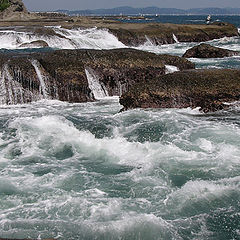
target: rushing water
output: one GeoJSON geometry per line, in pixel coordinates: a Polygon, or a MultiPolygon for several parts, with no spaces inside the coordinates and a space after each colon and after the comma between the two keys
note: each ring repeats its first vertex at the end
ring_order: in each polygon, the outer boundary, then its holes
{"type": "Polygon", "coordinates": [[[87,49],[105,49],[122,48],[127,47],[122,43],[112,34],[106,29],[99,29],[95,28],[83,29],[79,28],[70,30],[63,28],[60,26],[47,26],[51,29],[57,34],[55,35],[47,35],[35,34],[21,27],[16,27],[12,30],[0,29],[0,49],[20,49],[27,48],[22,44],[27,44],[36,41],[40,40],[46,42],[50,48],[67,49],[80,49],[78,48],[87,49]]]}
{"type": "Polygon", "coordinates": [[[54,101],[42,101],[29,105],[11,106],[1,106],[0,111],[1,132],[0,147],[1,154],[0,163],[0,230],[2,237],[17,238],[55,237],[61,239],[239,239],[240,207],[239,203],[240,195],[240,112],[238,108],[234,108],[230,111],[213,114],[202,114],[195,110],[135,110],[119,113],[120,107],[117,98],[107,98],[95,103],[73,104],[54,101]]]}
{"type": "MultiPolygon", "coordinates": [[[[107,97],[93,103],[73,104],[51,100],[44,100],[26,105],[0,106],[0,238],[54,238],[62,240],[162,240],[174,239],[217,240],[240,240],[240,108],[234,105],[229,110],[205,115],[197,110],[184,109],[134,110],[118,113],[121,108],[117,97],[107,97]]],[[[81,38],[93,48],[102,48],[121,47],[119,41],[106,31],[93,33],[93,29],[81,34],[77,32],[75,38],[73,32],[68,32],[69,38],[80,44],[81,38]],[[102,43],[106,37],[109,42],[102,43]]],[[[240,58],[237,56],[232,58],[214,59],[189,59],[196,62],[198,68],[239,68],[240,58]]],[[[195,43],[178,43],[170,45],[154,46],[147,42],[138,49],[159,53],[169,53],[181,56],[187,48],[195,45],[195,43]]],[[[240,50],[240,38],[225,38],[209,42],[214,45],[236,50],[240,50]]],[[[97,77],[87,69],[93,93],[100,97],[107,95],[97,84],[97,77]]],[[[167,66],[169,72],[179,70],[172,66],[167,66]]],[[[59,33],[67,35],[66,31],[58,28],[59,33]]],[[[45,88],[45,82],[42,78],[42,92],[45,88]]],[[[40,65],[33,61],[37,71],[40,65]]]]}

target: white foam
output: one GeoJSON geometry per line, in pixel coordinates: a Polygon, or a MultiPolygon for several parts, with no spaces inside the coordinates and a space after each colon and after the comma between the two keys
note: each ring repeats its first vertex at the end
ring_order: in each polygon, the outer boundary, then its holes
{"type": "Polygon", "coordinates": [[[99,29],[95,27],[96,28],[82,29],[73,29],[69,30],[61,28],[59,28],[55,29],[55,32],[59,34],[64,36],[65,38],[70,39],[73,44],[74,44],[75,48],[79,48],[98,49],[105,49],[122,48],[127,47],[122,43],[112,34],[106,29],[99,29]]]}
{"type": "MultiPolygon", "coordinates": [[[[182,239],[178,234],[179,227],[184,228],[191,223],[191,226],[204,220],[204,210],[215,209],[211,204],[217,202],[225,204],[231,198],[232,194],[239,194],[239,177],[228,178],[238,174],[240,150],[238,140],[240,135],[239,126],[219,121],[209,121],[205,115],[199,117],[194,115],[190,110],[131,110],[117,115],[119,104],[105,100],[95,103],[73,104],[44,100],[28,106],[9,107],[9,111],[4,107],[4,112],[0,111],[1,117],[9,114],[9,127],[8,132],[14,133],[11,142],[2,138],[3,144],[8,145],[3,152],[1,145],[0,154],[9,157],[8,165],[2,171],[5,177],[24,194],[5,196],[1,203],[6,209],[0,211],[0,228],[7,229],[4,236],[10,236],[10,228],[24,231],[25,236],[33,236],[37,233],[44,237],[46,229],[59,227],[60,235],[69,238],[76,236],[81,239],[105,236],[113,239],[117,236],[124,239],[128,237],[147,239],[182,239]],[[105,124],[111,122],[111,129],[118,130],[109,137],[98,137],[86,130],[85,123],[98,127],[98,123],[105,124]],[[137,139],[131,142],[127,136],[130,132],[139,131],[144,134],[149,130],[155,133],[163,132],[162,136],[155,142],[146,141],[141,143],[137,139]],[[176,187],[171,179],[172,175],[183,175],[192,179],[187,181],[184,185],[176,187]],[[63,150],[72,152],[63,158],[57,158],[56,153],[63,150]],[[12,157],[11,152],[19,148],[22,154],[12,157]],[[223,179],[215,181],[210,179],[213,175],[223,179]],[[165,220],[161,216],[170,216],[173,220],[165,220]],[[209,180],[201,180],[201,176],[209,177],[209,180]],[[74,119],[73,123],[66,119],[74,119]],[[31,227],[37,225],[38,229],[31,227]],[[12,221],[13,217],[18,221],[12,221]]],[[[59,235],[54,231],[54,236],[59,235]]]]}
{"type": "Polygon", "coordinates": [[[175,42],[175,43],[179,43],[179,42],[175,34],[173,34],[173,38],[175,42]]]}
{"type": "Polygon", "coordinates": [[[33,41],[41,40],[46,42],[51,48],[66,49],[103,49],[122,48],[127,47],[122,43],[112,34],[108,30],[104,29],[91,28],[87,29],[71,29],[71,30],[63,28],[59,26],[57,27],[50,27],[56,32],[56,36],[48,35],[34,34],[30,32],[12,31],[0,31],[0,47],[8,49],[15,49],[20,48],[21,44],[29,43],[33,41]]]}
{"type": "Polygon", "coordinates": [[[31,62],[33,67],[34,67],[38,77],[40,83],[40,87],[39,92],[43,94],[43,98],[47,99],[49,96],[45,81],[47,80],[45,76],[42,74],[40,63],[36,60],[32,60],[31,62]]]}
{"type": "Polygon", "coordinates": [[[101,99],[106,97],[109,96],[108,92],[106,88],[103,84],[99,82],[99,78],[98,77],[92,69],[88,68],[89,69],[85,69],[86,76],[88,81],[89,87],[91,90],[93,94],[96,99],[101,99]]]}
{"type": "Polygon", "coordinates": [[[172,73],[180,70],[179,69],[179,68],[175,66],[171,65],[165,65],[166,69],[166,74],[172,73]]]}
{"type": "Polygon", "coordinates": [[[9,70],[9,66],[6,64],[4,64],[2,68],[0,83],[1,88],[0,95],[0,104],[15,104],[19,103],[21,104],[24,102],[23,97],[23,89],[20,83],[14,80],[9,70]]]}

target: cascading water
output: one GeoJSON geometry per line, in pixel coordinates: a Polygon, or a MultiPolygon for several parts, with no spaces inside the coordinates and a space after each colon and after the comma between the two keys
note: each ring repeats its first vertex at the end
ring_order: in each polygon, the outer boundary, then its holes
{"type": "Polygon", "coordinates": [[[86,76],[88,81],[89,87],[91,90],[93,94],[96,99],[100,99],[108,96],[108,92],[105,86],[100,83],[98,78],[97,76],[92,69],[85,69],[86,76]]]}
{"type": "Polygon", "coordinates": [[[4,66],[1,72],[0,85],[0,104],[3,105],[1,104],[6,104],[7,100],[6,99],[7,95],[7,91],[5,83],[5,68],[4,66]]]}
{"type": "Polygon", "coordinates": [[[48,99],[49,97],[48,89],[46,85],[47,79],[45,75],[43,74],[42,73],[40,63],[36,60],[32,60],[31,62],[33,67],[34,67],[38,77],[40,83],[40,87],[39,92],[42,93],[44,99],[48,99]]]}
{"type": "Polygon", "coordinates": [[[179,42],[175,34],[173,34],[173,38],[175,42],[175,43],[179,43],[179,42]]]}
{"type": "Polygon", "coordinates": [[[20,47],[24,48],[24,44],[31,43],[31,42],[40,40],[46,42],[50,48],[67,49],[103,49],[122,48],[127,47],[122,43],[112,34],[108,30],[104,29],[91,28],[87,29],[66,29],[59,27],[46,27],[47,29],[50,28],[57,34],[55,35],[43,35],[35,33],[30,32],[26,30],[25,31],[20,29],[16,30],[0,30],[0,47],[8,49],[16,49],[20,47]]]}
{"type": "Polygon", "coordinates": [[[81,48],[86,49],[108,49],[121,48],[125,48],[126,46],[122,43],[112,34],[106,29],[91,28],[87,29],[73,29],[69,30],[62,28],[58,27],[60,28],[54,28],[54,31],[58,34],[62,35],[65,38],[70,39],[71,43],[75,46],[73,47],[79,49],[81,48]]]}
{"type": "Polygon", "coordinates": [[[0,94],[0,103],[3,104],[11,104],[9,105],[16,104],[21,104],[24,102],[23,97],[23,90],[21,84],[13,79],[12,75],[10,73],[9,68],[7,64],[6,63],[3,67],[1,74],[1,81],[0,85],[1,89],[0,94]]]}

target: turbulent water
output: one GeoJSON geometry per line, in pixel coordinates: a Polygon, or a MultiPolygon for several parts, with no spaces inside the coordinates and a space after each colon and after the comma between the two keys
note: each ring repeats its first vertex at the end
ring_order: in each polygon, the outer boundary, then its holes
{"type": "Polygon", "coordinates": [[[240,207],[240,175],[240,110],[235,108],[230,111],[207,115],[201,114],[196,110],[134,110],[118,114],[121,107],[117,98],[108,98],[95,103],[71,104],[54,101],[42,101],[34,104],[8,107],[3,105],[0,109],[1,135],[0,144],[1,157],[0,162],[0,230],[2,237],[34,238],[55,237],[61,239],[239,239],[240,207]]]}
{"type": "Polygon", "coordinates": [[[14,30],[0,30],[0,48],[11,49],[27,48],[22,44],[27,44],[36,41],[40,40],[46,42],[50,48],[65,49],[80,49],[78,48],[87,49],[103,49],[122,48],[127,47],[122,43],[112,34],[106,29],[88,28],[90,29],[80,29],[80,28],[69,30],[70,29],[65,29],[60,26],[49,26],[48,28],[52,29],[56,35],[47,35],[49,36],[39,34],[39,35],[34,34],[21,27],[18,27],[14,30]]]}
{"type": "MultiPolygon", "coordinates": [[[[116,97],[109,98],[104,90],[100,85],[91,69],[86,69],[92,93],[102,99],[93,103],[73,104],[50,100],[43,100],[27,105],[0,106],[0,238],[54,238],[62,240],[121,240],[165,240],[169,239],[184,240],[190,239],[201,240],[236,240],[240,238],[240,108],[234,105],[227,111],[223,111],[212,114],[204,114],[195,109],[134,110],[118,113],[121,108],[116,97]]],[[[91,30],[80,33],[82,30],[69,34],[71,40],[64,40],[76,48],[86,43],[93,48],[107,48],[122,47],[121,43],[105,30],[91,30]]],[[[215,59],[189,59],[196,62],[198,68],[239,68],[240,56],[231,58],[215,59]]],[[[180,56],[188,48],[197,43],[176,43],[171,45],[155,46],[146,40],[146,44],[137,48],[158,53],[168,53],[180,56]]],[[[225,38],[209,42],[214,45],[240,51],[240,38],[225,38]]],[[[1,41],[17,48],[19,45],[1,38],[1,41]]],[[[38,73],[42,80],[41,89],[45,89],[45,77],[38,73]]],[[[169,73],[178,70],[175,66],[167,66],[169,73]]],[[[68,35],[65,30],[58,28],[59,33],[68,35]]],[[[33,61],[33,65],[38,72],[38,63],[33,61]]]]}

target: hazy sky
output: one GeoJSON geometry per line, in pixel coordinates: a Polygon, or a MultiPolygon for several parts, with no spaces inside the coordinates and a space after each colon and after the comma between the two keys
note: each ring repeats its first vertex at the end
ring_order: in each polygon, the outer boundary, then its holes
{"type": "Polygon", "coordinates": [[[31,11],[41,11],[62,9],[75,10],[91,9],[104,8],[109,8],[123,6],[141,7],[154,6],[165,8],[179,8],[184,9],[193,8],[198,7],[196,8],[213,7],[220,7],[222,8],[227,7],[240,8],[240,0],[198,0],[200,1],[194,0],[23,0],[27,8],[31,11]]]}

